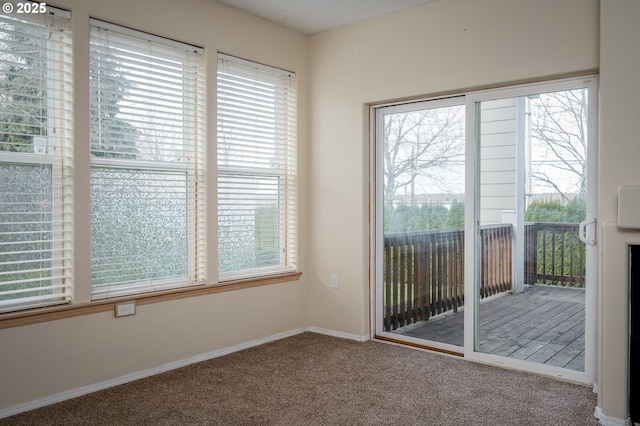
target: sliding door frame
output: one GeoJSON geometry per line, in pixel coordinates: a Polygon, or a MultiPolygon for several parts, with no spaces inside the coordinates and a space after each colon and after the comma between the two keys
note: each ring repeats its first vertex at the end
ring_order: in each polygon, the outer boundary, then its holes
{"type": "Polygon", "coordinates": [[[371,134],[376,136],[371,140],[372,156],[372,178],[374,183],[371,193],[373,203],[374,215],[371,236],[373,243],[372,251],[374,255],[374,261],[371,266],[372,286],[374,294],[372,305],[372,338],[378,338],[386,340],[401,342],[413,346],[421,347],[452,354],[463,355],[463,347],[434,341],[415,338],[408,336],[403,336],[383,330],[383,281],[384,277],[382,272],[383,258],[384,217],[383,204],[384,198],[383,194],[384,188],[383,176],[384,164],[383,148],[384,138],[382,133],[383,129],[384,115],[465,105],[464,95],[429,99],[392,105],[383,106],[372,108],[371,117],[371,134]]]}
{"type": "MultiPolygon", "coordinates": [[[[587,245],[585,299],[585,371],[581,372],[494,355],[483,353],[478,350],[479,328],[479,310],[476,303],[480,300],[479,272],[480,264],[478,258],[480,240],[479,235],[479,198],[480,194],[479,161],[479,106],[480,102],[583,88],[588,88],[587,137],[587,217],[597,218],[597,200],[598,176],[597,169],[598,147],[598,87],[596,74],[583,77],[550,81],[476,92],[466,95],[466,123],[465,194],[471,194],[465,198],[465,277],[474,277],[465,281],[465,294],[472,295],[472,300],[466,299],[464,315],[465,331],[464,356],[470,359],[556,377],[583,383],[594,383],[596,367],[596,336],[597,306],[596,299],[598,275],[598,247],[587,245]]],[[[592,235],[595,239],[595,228],[592,235]]]]}
{"type": "Polygon", "coordinates": [[[500,88],[460,93],[446,97],[428,98],[390,104],[371,105],[370,110],[370,201],[370,257],[370,288],[371,338],[396,342],[463,356],[472,360],[565,379],[577,382],[593,384],[595,380],[596,364],[596,341],[598,262],[597,246],[587,251],[587,275],[589,279],[585,292],[585,372],[580,372],[478,352],[474,346],[479,333],[477,317],[479,313],[475,306],[479,293],[477,282],[479,263],[476,259],[477,230],[479,182],[477,162],[479,146],[476,139],[478,122],[476,105],[485,100],[523,96],[530,94],[567,90],[588,87],[588,124],[587,163],[589,191],[587,201],[587,214],[595,218],[597,211],[598,107],[598,78],[596,74],[531,83],[500,88]],[[464,308],[464,343],[462,347],[400,336],[383,330],[383,313],[382,309],[383,289],[383,184],[382,128],[381,123],[383,112],[399,112],[417,109],[421,103],[427,108],[450,105],[465,105],[465,267],[465,294],[470,295],[464,308]]]}

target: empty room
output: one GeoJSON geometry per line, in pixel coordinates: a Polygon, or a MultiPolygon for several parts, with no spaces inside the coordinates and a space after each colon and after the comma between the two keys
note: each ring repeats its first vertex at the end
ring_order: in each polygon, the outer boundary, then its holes
{"type": "Polygon", "coordinates": [[[640,248],[640,140],[635,126],[640,110],[632,101],[640,93],[640,3],[635,0],[303,0],[183,0],[57,0],[45,3],[5,0],[0,21],[0,424],[581,424],[628,425],[640,422],[640,248]]]}

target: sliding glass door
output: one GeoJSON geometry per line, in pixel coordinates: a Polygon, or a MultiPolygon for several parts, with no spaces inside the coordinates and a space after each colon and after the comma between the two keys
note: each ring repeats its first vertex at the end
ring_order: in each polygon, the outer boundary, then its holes
{"type": "Polygon", "coordinates": [[[508,358],[515,364],[528,365],[533,369],[555,367],[579,373],[591,372],[592,354],[588,349],[593,335],[593,322],[587,302],[593,287],[592,266],[588,261],[595,253],[595,228],[593,219],[595,206],[595,175],[593,171],[595,124],[595,81],[575,81],[524,87],[469,96],[468,107],[473,111],[474,191],[473,351],[468,352],[508,358]]]}
{"type": "Polygon", "coordinates": [[[410,342],[422,343],[426,341],[435,346],[461,351],[463,344],[464,263],[463,258],[464,236],[464,186],[465,110],[463,97],[383,108],[377,111],[379,150],[378,160],[379,176],[379,262],[380,284],[378,289],[380,302],[379,315],[383,332],[410,342]]]}
{"type": "Polygon", "coordinates": [[[375,252],[375,336],[450,352],[481,360],[587,381],[594,378],[595,292],[595,234],[596,96],[596,78],[560,81],[466,94],[459,97],[381,107],[375,109],[375,194],[376,205],[375,252]]]}

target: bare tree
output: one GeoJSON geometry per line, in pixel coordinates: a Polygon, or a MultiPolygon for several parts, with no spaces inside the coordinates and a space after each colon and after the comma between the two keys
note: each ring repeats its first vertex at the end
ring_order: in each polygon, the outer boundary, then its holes
{"type": "Polygon", "coordinates": [[[550,187],[555,191],[567,202],[576,196],[583,197],[586,193],[587,111],[587,89],[577,89],[543,94],[531,101],[531,115],[530,128],[532,143],[540,157],[534,159],[531,171],[531,177],[534,184],[550,187]],[[563,177],[561,186],[559,176],[563,177]]]}
{"type": "Polygon", "coordinates": [[[412,203],[414,199],[416,182],[433,185],[443,192],[447,192],[452,183],[446,173],[455,165],[464,161],[464,107],[457,106],[391,114],[384,116],[384,193],[385,205],[391,206],[395,197],[401,189],[409,189],[412,203]]]}

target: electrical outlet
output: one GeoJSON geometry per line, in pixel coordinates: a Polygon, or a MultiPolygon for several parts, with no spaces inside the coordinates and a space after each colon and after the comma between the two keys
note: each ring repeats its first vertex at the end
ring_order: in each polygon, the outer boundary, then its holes
{"type": "Polygon", "coordinates": [[[331,287],[335,289],[336,289],[339,287],[338,282],[338,278],[337,274],[332,274],[331,277],[331,287]]]}
{"type": "Polygon", "coordinates": [[[115,306],[115,316],[118,317],[133,315],[135,315],[135,301],[129,301],[131,302],[127,302],[117,303],[115,306]]]}

